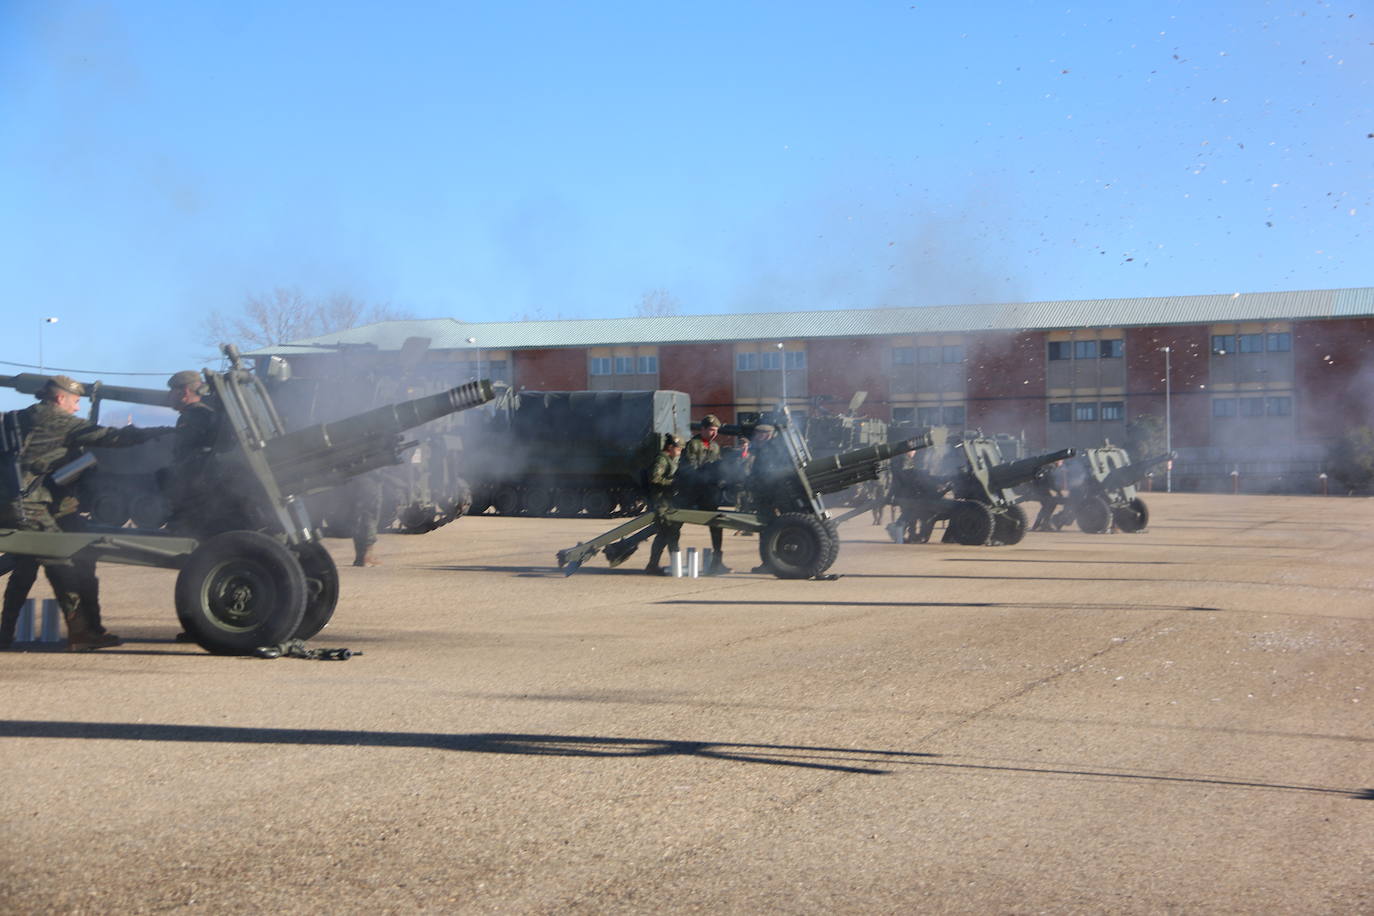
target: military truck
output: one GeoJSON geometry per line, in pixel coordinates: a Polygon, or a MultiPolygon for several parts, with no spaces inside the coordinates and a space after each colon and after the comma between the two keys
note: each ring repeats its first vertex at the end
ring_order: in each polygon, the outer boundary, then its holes
{"type": "MultiPolygon", "coordinates": [[[[830,516],[821,497],[876,478],[882,465],[892,457],[928,446],[929,438],[879,444],[838,455],[813,458],[802,435],[792,423],[785,406],[770,417],[776,429],[774,440],[761,446],[754,460],[774,469],[774,474],[760,474],[756,463],[750,510],[670,508],[665,515],[666,521],[712,526],[759,535],[759,554],[762,565],[777,578],[800,579],[822,577],[837,558],[839,550],[838,521],[830,516]]],[[[557,552],[558,566],[570,575],[603,549],[612,567],[623,563],[649,535],[657,519],[654,512],[646,512],[596,538],[557,552]]],[[[722,425],[721,435],[754,437],[754,426],[722,425]]]]}
{"type": "Polygon", "coordinates": [[[1148,526],[1149,514],[1145,502],[1136,494],[1135,485],[1154,467],[1172,458],[1170,453],[1162,453],[1133,465],[1127,450],[1107,442],[1104,446],[1082,450],[1075,462],[1066,469],[1069,480],[1069,494],[1066,504],[1055,517],[1053,523],[1060,528],[1074,520],[1083,532],[1093,534],[1107,532],[1113,526],[1124,533],[1139,533],[1148,526]]]}
{"type": "Polygon", "coordinates": [[[666,390],[632,391],[509,391],[496,402],[492,411],[463,428],[463,472],[473,486],[473,513],[491,510],[502,515],[611,517],[615,515],[639,515],[645,504],[644,472],[661,447],[665,434],[686,438],[689,434],[690,400],[686,393],[666,390]]]}
{"type": "Polygon", "coordinates": [[[997,440],[975,431],[959,431],[935,426],[929,433],[935,447],[922,455],[924,470],[937,480],[948,482],[950,495],[933,519],[946,522],[944,540],[967,545],[1012,545],[1022,540],[1028,527],[1028,520],[1015,488],[1029,482],[1041,467],[1074,456],[1074,449],[1067,449],[1008,461],[1004,460],[997,440]]]}
{"type": "MultiPolygon", "coordinates": [[[[173,508],[185,527],[173,532],[92,525],[87,531],[58,533],[0,529],[0,541],[6,554],[65,559],[83,551],[107,562],[176,569],[175,608],[183,629],[202,647],[216,654],[247,654],[260,647],[315,636],[331,619],[338,597],[338,574],[307,509],[306,497],[339,485],[358,474],[398,463],[411,444],[402,433],[453,413],[481,405],[494,397],[489,381],[481,380],[422,398],[384,406],[340,420],[287,432],[263,381],[242,366],[236,349],[226,345],[229,370],[202,372],[220,422],[216,442],[198,476],[214,485],[195,488],[192,504],[173,508]]],[[[140,403],[163,403],[166,391],[126,389],[119,393],[140,403]]]]}

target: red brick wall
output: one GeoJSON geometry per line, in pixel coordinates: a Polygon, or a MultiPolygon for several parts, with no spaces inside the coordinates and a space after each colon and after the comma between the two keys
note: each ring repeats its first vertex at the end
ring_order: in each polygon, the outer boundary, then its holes
{"type": "Polygon", "coordinates": [[[588,363],[586,351],[580,348],[561,349],[517,350],[512,352],[515,385],[519,388],[530,390],[585,390],[588,386],[588,363]]]}
{"type": "Polygon", "coordinates": [[[659,346],[659,384],[662,389],[684,391],[690,396],[694,420],[708,412],[716,413],[727,424],[736,420],[733,410],[734,350],[732,343],[703,343],[697,344],[663,345],[659,346]]]}
{"type": "Polygon", "coordinates": [[[1168,358],[1172,404],[1172,443],[1174,447],[1201,447],[1209,444],[1210,430],[1211,396],[1205,386],[1209,378],[1210,340],[1210,325],[1194,325],[1173,327],[1127,329],[1125,338],[1127,409],[1128,421],[1144,415],[1154,415],[1165,419],[1165,378],[1166,355],[1161,348],[1170,347],[1168,358]]]}
{"type": "Polygon", "coordinates": [[[1295,322],[1293,342],[1295,402],[1298,422],[1297,435],[1303,438],[1331,438],[1340,436],[1352,425],[1374,425],[1374,319],[1339,319],[1335,320],[1295,322]]]}
{"type": "Polygon", "coordinates": [[[887,413],[888,383],[883,364],[891,342],[886,338],[814,339],[807,346],[807,394],[811,397],[828,397],[823,406],[836,413],[845,413],[852,396],[859,390],[868,391],[867,398],[859,410],[860,415],[883,416],[887,413]]]}
{"type": "Polygon", "coordinates": [[[1043,332],[978,332],[969,335],[966,348],[967,392],[967,426],[985,429],[989,433],[1025,434],[1028,447],[1044,447],[1046,434],[1045,369],[1047,335],[1043,332]]]}

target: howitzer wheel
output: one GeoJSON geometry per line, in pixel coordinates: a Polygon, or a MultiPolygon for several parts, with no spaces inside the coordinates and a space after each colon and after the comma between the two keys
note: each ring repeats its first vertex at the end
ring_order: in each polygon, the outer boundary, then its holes
{"type": "Polygon", "coordinates": [[[992,543],[1003,545],[1013,545],[1020,542],[1024,537],[1029,525],[1025,511],[1019,504],[1005,507],[995,515],[992,543]]]}
{"type": "Polygon", "coordinates": [[[975,500],[960,499],[954,501],[947,514],[948,520],[945,540],[969,546],[983,546],[991,543],[995,527],[994,516],[989,506],[975,500]]]}
{"type": "Polygon", "coordinates": [[[185,629],[205,650],[218,654],[246,654],[260,646],[276,644],[290,638],[300,628],[308,600],[306,577],[299,560],[288,548],[267,535],[250,531],[230,531],[215,536],[198,546],[178,575],[175,592],[177,615],[185,629]]]}
{"type": "Polygon", "coordinates": [[[1078,526],[1084,533],[1095,534],[1107,532],[1112,522],[1112,513],[1107,501],[1100,496],[1094,495],[1089,495],[1080,500],[1075,507],[1075,514],[1078,526]]]}
{"type": "Polygon", "coordinates": [[[123,492],[116,489],[109,492],[102,492],[94,498],[91,510],[92,518],[100,524],[114,527],[123,526],[130,516],[128,496],[123,492]]]}
{"type": "Polygon", "coordinates": [[[316,541],[300,546],[296,552],[305,580],[307,594],[305,612],[292,638],[305,640],[317,635],[328,623],[333,615],[339,594],[339,579],[336,565],[327,550],[316,541]]]}
{"type": "Polygon", "coordinates": [[[797,513],[786,513],[773,520],[760,536],[759,550],[762,562],[777,578],[802,579],[818,576],[832,565],[838,554],[838,540],[822,520],[812,515],[797,513]]]}
{"type": "Polygon", "coordinates": [[[580,491],[570,488],[560,488],[555,491],[554,498],[554,514],[561,517],[568,517],[578,515],[582,508],[582,499],[580,491]]]}
{"type": "Polygon", "coordinates": [[[166,502],[160,494],[155,492],[146,492],[135,497],[130,504],[130,514],[135,527],[142,529],[159,529],[166,523],[168,514],[168,507],[166,502]]]}
{"type": "Polygon", "coordinates": [[[1148,510],[1143,500],[1137,497],[1130,500],[1127,505],[1115,508],[1112,514],[1118,529],[1126,533],[1138,533],[1146,528],[1149,518],[1148,510]]]}

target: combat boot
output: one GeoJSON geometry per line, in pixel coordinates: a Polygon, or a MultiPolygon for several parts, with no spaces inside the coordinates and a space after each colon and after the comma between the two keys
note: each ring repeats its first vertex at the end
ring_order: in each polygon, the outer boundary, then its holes
{"type": "Polygon", "coordinates": [[[381,562],[377,556],[374,545],[368,545],[355,548],[355,559],[352,565],[356,567],[373,567],[380,566],[381,562]]]}
{"type": "Polygon", "coordinates": [[[708,576],[717,576],[726,574],[732,572],[731,568],[725,565],[721,559],[719,553],[713,555],[711,564],[704,574],[708,576]]]}
{"type": "Polygon", "coordinates": [[[106,633],[91,633],[76,637],[69,637],[68,644],[68,651],[77,652],[83,652],[123,645],[123,640],[114,634],[106,633]]]}

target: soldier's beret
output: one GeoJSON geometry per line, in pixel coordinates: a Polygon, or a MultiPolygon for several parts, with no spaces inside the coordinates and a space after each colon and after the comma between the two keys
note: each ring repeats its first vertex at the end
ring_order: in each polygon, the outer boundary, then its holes
{"type": "Polygon", "coordinates": [[[74,395],[81,396],[85,396],[85,386],[81,383],[65,375],[55,375],[50,377],[47,383],[50,386],[74,395]]]}
{"type": "Polygon", "coordinates": [[[723,425],[720,420],[715,414],[707,414],[702,419],[700,424],[704,427],[719,427],[723,425]]]}
{"type": "Polygon", "coordinates": [[[169,389],[181,388],[201,384],[201,377],[199,373],[193,370],[182,370],[174,374],[168,379],[167,384],[169,389]]]}
{"type": "Polygon", "coordinates": [[[673,434],[667,434],[664,438],[664,448],[675,447],[682,447],[683,443],[680,437],[673,434]]]}

